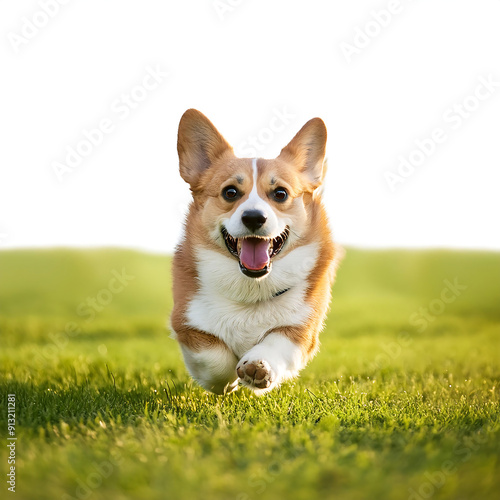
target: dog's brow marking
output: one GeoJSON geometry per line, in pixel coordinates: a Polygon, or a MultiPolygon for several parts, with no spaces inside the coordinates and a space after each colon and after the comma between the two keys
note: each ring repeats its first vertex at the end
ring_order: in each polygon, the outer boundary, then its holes
{"type": "Polygon", "coordinates": [[[274,185],[276,182],[276,178],[274,177],[272,177],[270,183],[272,185],[274,185]]]}
{"type": "Polygon", "coordinates": [[[241,175],[237,175],[239,176],[236,176],[236,180],[238,183],[239,184],[243,184],[244,179],[243,178],[241,175]]]}
{"type": "Polygon", "coordinates": [[[252,160],[253,176],[253,186],[251,192],[250,192],[248,201],[255,203],[256,203],[261,199],[258,195],[257,188],[257,178],[258,174],[257,167],[257,158],[253,158],[252,160]]]}
{"type": "Polygon", "coordinates": [[[278,219],[277,215],[267,201],[264,193],[264,198],[260,197],[258,191],[258,176],[257,157],[252,159],[252,188],[249,193],[244,197],[248,196],[236,209],[225,224],[228,233],[237,238],[248,236],[248,229],[243,225],[241,217],[246,210],[258,210],[264,213],[267,218],[266,226],[264,230],[269,237],[276,237],[284,231],[286,224],[278,219]]]}
{"type": "Polygon", "coordinates": [[[253,158],[252,160],[253,176],[253,190],[257,191],[256,190],[257,186],[257,174],[258,176],[257,167],[257,158],[253,158]]]}

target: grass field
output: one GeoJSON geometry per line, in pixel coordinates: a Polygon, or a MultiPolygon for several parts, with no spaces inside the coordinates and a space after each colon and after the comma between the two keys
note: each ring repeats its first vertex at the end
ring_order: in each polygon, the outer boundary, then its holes
{"type": "Polygon", "coordinates": [[[206,393],[189,380],[176,343],[169,338],[165,324],[171,306],[169,258],[122,250],[61,250],[0,252],[1,411],[2,498],[8,498],[7,394],[16,394],[16,495],[17,499],[228,499],[241,500],[264,499],[497,499],[500,493],[500,418],[499,414],[500,346],[500,254],[439,251],[365,251],[349,249],[340,269],[320,353],[297,380],[260,399],[243,389],[223,398],[206,393]]]}

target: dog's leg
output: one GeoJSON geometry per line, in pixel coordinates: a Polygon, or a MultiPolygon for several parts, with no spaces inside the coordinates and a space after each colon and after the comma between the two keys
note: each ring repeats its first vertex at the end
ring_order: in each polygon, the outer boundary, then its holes
{"type": "Polygon", "coordinates": [[[231,392],[238,388],[238,379],[236,373],[237,358],[224,342],[216,337],[196,330],[183,328],[179,331],[173,333],[179,342],[187,368],[192,377],[206,390],[219,394],[223,394],[231,392]]]}
{"type": "Polygon", "coordinates": [[[309,344],[314,346],[304,351],[303,344],[296,343],[292,339],[298,340],[297,328],[282,328],[269,333],[262,341],[247,352],[240,360],[237,367],[237,374],[244,385],[253,390],[259,395],[269,391],[284,381],[297,376],[315,350],[316,340],[311,338],[309,344]]]}
{"type": "Polygon", "coordinates": [[[192,377],[205,389],[216,394],[223,394],[231,392],[238,387],[238,381],[235,369],[237,362],[237,358],[227,348],[215,347],[198,351],[194,351],[184,345],[181,344],[181,348],[187,368],[192,377]]]}

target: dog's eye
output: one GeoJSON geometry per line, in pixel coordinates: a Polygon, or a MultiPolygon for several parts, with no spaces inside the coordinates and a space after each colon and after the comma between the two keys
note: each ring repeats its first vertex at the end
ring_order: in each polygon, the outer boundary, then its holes
{"type": "Polygon", "coordinates": [[[227,186],[229,187],[224,188],[222,192],[222,196],[228,201],[233,201],[237,198],[239,193],[236,187],[232,186],[227,186]]]}
{"type": "Polygon", "coordinates": [[[272,195],[275,201],[279,202],[283,202],[288,198],[288,194],[286,190],[284,188],[278,187],[280,188],[276,188],[273,192],[272,195]]]}

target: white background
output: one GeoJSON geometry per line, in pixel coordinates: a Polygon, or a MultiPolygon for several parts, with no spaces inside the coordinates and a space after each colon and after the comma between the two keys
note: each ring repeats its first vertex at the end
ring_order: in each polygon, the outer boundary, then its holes
{"type": "Polygon", "coordinates": [[[0,5],[0,247],[45,246],[124,246],[162,252],[172,251],[179,234],[189,192],[178,174],[176,136],[179,119],[186,108],[195,107],[207,115],[231,144],[240,149],[250,136],[270,137],[266,130],[278,109],[294,116],[258,154],[273,158],[309,118],[321,116],[329,130],[329,170],[325,196],[336,238],[341,244],[371,247],[447,247],[500,249],[499,217],[500,213],[500,86],[454,129],[444,118],[446,111],[473,95],[481,77],[500,81],[500,3],[496,0],[400,0],[398,11],[383,23],[373,16],[398,1],[254,0],[189,1],[69,0],[41,28],[25,28],[27,22],[44,23],[43,0],[3,0],[0,5]],[[397,173],[399,155],[409,157],[417,139],[429,138],[436,127],[444,128],[448,138],[392,192],[384,175],[388,170],[397,173]],[[76,147],[85,132],[107,117],[115,126],[79,165],[58,180],[53,163],[64,162],[68,147],[76,147]],[[148,66],[170,73],[125,119],[116,110],[116,100],[133,90],[146,76],[148,66]],[[344,47],[357,41],[358,49],[349,62],[344,47]],[[360,32],[371,32],[365,47],[360,32]],[[24,28],[32,38],[20,42],[24,28]]]}

